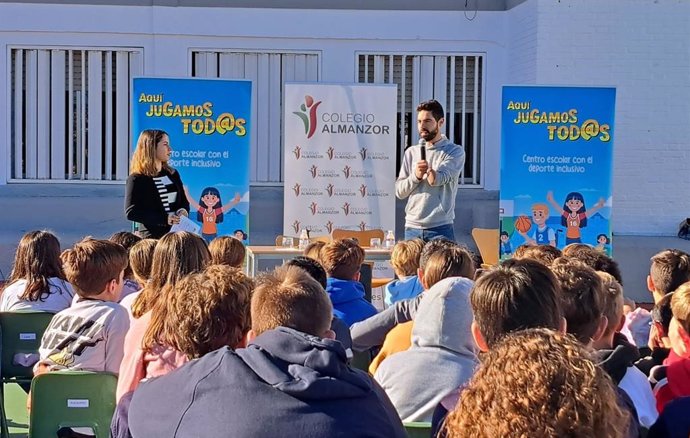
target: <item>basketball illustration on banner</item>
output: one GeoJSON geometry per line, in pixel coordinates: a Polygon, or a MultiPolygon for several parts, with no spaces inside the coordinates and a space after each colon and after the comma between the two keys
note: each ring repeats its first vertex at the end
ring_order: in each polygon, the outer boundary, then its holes
{"type": "Polygon", "coordinates": [[[531,227],[532,223],[528,216],[524,215],[521,215],[516,219],[514,227],[520,232],[522,233],[526,233],[531,227]]]}

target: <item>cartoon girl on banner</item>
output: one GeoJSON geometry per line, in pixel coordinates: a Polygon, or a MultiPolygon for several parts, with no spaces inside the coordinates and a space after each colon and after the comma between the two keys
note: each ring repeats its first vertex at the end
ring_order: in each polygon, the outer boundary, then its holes
{"type": "Polygon", "coordinates": [[[217,236],[217,224],[223,222],[223,215],[240,202],[241,198],[240,194],[236,192],[235,196],[230,203],[224,206],[222,204],[220,193],[215,187],[208,187],[203,189],[198,204],[190,194],[187,186],[184,186],[185,194],[190,204],[197,212],[197,221],[202,223],[201,233],[204,239],[209,243],[217,236]]]}
{"type": "Polygon", "coordinates": [[[581,235],[580,228],[587,227],[587,219],[604,206],[605,202],[604,198],[600,198],[596,204],[587,211],[584,198],[580,192],[572,192],[568,194],[562,207],[555,202],[552,191],[547,192],[547,199],[556,210],[561,210],[561,224],[566,227],[566,245],[572,243],[581,243],[581,235]]]}

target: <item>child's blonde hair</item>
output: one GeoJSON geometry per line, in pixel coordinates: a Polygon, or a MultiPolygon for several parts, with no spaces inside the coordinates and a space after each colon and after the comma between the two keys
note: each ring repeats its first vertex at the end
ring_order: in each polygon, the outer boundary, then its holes
{"type": "Polygon", "coordinates": [[[394,247],[391,254],[391,264],[398,276],[407,276],[416,275],[417,271],[419,268],[419,262],[424,242],[420,239],[411,239],[413,240],[399,241],[394,247]]]}
{"type": "Polygon", "coordinates": [[[449,277],[463,277],[471,280],[474,278],[475,266],[471,254],[465,248],[455,245],[446,248],[442,248],[432,253],[427,262],[424,271],[424,282],[427,289],[442,280],[449,277]]]}

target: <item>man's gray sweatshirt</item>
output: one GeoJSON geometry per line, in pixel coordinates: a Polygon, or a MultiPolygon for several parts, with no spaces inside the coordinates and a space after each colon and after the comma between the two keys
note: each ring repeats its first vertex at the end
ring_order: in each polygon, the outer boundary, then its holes
{"type": "Polygon", "coordinates": [[[460,173],[463,168],[465,160],[464,148],[451,142],[444,136],[434,144],[427,143],[426,150],[426,159],[430,168],[436,172],[436,178],[432,187],[426,177],[421,180],[417,179],[415,175],[416,163],[421,160],[421,147],[416,145],[406,148],[401,169],[396,184],[396,196],[400,199],[409,198],[406,207],[405,228],[425,229],[453,223],[455,216],[455,201],[460,173]]]}

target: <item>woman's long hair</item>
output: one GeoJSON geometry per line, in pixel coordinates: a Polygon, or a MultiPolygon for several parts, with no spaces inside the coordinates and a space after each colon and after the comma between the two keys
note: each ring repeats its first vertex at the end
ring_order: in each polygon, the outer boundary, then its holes
{"type": "MultiPolygon", "coordinates": [[[[162,140],[163,136],[169,136],[164,130],[148,129],[140,133],[135,150],[133,154],[130,169],[130,174],[139,174],[152,177],[157,175],[158,171],[156,167],[156,150],[158,143],[162,140]]],[[[173,169],[169,166],[167,162],[163,162],[161,167],[172,173],[173,169]]]]}

